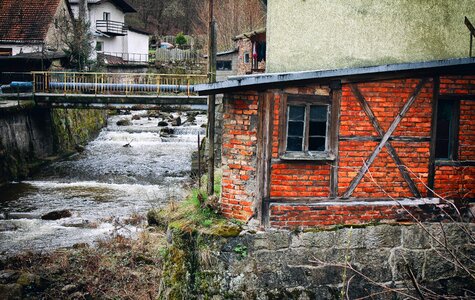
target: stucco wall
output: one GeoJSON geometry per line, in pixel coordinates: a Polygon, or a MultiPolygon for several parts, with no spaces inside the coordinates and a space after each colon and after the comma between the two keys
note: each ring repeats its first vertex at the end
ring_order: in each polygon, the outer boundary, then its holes
{"type": "MultiPolygon", "coordinates": [[[[148,35],[129,30],[128,31],[127,42],[127,46],[128,48],[126,52],[131,53],[135,53],[145,55],[149,54],[148,53],[148,45],[149,39],[148,35]]],[[[135,59],[140,59],[138,55],[137,57],[136,55],[135,59]]],[[[142,55],[141,59],[146,59],[142,55]]]]}
{"type": "Polygon", "coordinates": [[[352,0],[272,0],[268,2],[267,27],[267,72],[276,72],[321,69],[329,69],[415,61],[424,61],[468,56],[469,46],[469,32],[464,23],[465,15],[475,23],[475,0],[459,0],[455,1],[435,0],[352,0]]]}

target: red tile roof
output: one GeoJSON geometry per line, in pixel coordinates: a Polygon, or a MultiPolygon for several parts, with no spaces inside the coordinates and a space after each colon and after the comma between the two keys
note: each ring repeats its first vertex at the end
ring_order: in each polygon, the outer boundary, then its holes
{"type": "Polygon", "coordinates": [[[43,40],[46,36],[49,26],[53,20],[53,18],[62,0],[0,0],[0,41],[14,41],[18,42],[22,41],[43,40]]]}

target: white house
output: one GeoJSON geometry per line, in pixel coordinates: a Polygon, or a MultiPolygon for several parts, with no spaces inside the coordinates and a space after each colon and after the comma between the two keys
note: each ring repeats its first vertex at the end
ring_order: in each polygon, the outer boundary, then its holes
{"type": "MultiPolygon", "coordinates": [[[[104,57],[107,62],[113,62],[117,64],[118,60],[124,63],[148,63],[148,46],[149,38],[147,33],[128,27],[125,22],[125,14],[137,12],[132,6],[124,0],[87,0],[86,5],[86,16],[90,24],[91,31],[94,37],[94,45],[96,52],[104,57]]],[[[74,16],[77,18],[79,14],[79,0],[69,0],[74,16]]]]}

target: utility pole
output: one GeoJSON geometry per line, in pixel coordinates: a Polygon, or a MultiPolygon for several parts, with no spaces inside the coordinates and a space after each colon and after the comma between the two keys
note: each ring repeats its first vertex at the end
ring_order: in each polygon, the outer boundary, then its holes
{"type": "MultiPolygon", "coordinates": [[[[210,196],[214,194],[214,184],[215,146],[214,140],[215,134],[215,95],[208,95],[208,143],[208,177],[207,194],[210,196]]],[[[209,59],[208,64],[208,69],[209,83],[213,83],[216,82],[216,55],[217,51],[216,36],[216,24],[214,16],[214,0],[209,0],[209,28],[208,57],[209,59]]]]}

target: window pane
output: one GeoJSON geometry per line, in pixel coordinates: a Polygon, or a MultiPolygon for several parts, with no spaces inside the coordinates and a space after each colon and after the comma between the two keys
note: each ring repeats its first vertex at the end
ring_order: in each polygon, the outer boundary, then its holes
{"type": "Polygon", "coordinates": [[[309,151],[325,151],[325,140],[327,140],[323,137],[310,137],[309,140],[309,151]]]}
{"type": "Polygon", "coordinates": [[[303,137],[304,123],[300,121],[289,121],[288,126],[288,135],[291,136],[296,136],[303,137]]]}
{"type": "Polygon", "coordinates": [[[326,136],[326,129],[327,125],[326,122],[322,122],[310,121],[309,124],[310,128],[309,129],[309,135],[312,136],[326,136]]]}
{"type": "Polygon", "coordinates": [[[296,120],[303,121],[304,119],[305,111],[305,107],[303,106],[289,106],[289,120],[298,121],[296,120]]]}
{"type": "Polygon", "coordinates": [[[438,106],[437,119],[436,147],[435,154],[436,158],[451,158],[451,148],[453,141],[453,132],[454,120],[453,120],[455,105],[455,101],[439,100],[438,106]]]}
{"type": "Polygon", "coordinates": [[[302,138],[300,137],[295,137],[289,136],[287,139],[287,151],[302,151],[302,138]]]}
{"type": "Polygon", "coordinates": [[[321,121],[325,121],[326,123],[327,117],[327,106],[323,106],[322,105],[318,106],[311,106],[310,113],[310,120],[321,121]]]}

